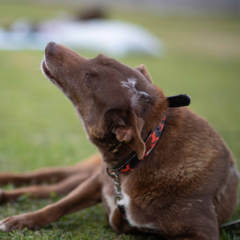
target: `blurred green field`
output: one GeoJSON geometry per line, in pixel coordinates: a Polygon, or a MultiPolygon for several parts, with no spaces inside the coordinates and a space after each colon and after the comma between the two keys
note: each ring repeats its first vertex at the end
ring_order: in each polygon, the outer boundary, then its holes
{"type": "MultiPolygon", "coordinates": [[[[162,39],[166,46],[165,54],[160,59],[143,56],[134,56],[118,59],[120,61],[132,67],[144,63],[147,67],[155,84],[160,85],[167,95],[173,95],[183,93],[189,94],[192,98],[191,109],[208,120],[224,139],[233,153],[240,166],[240,125],[239,121],[240,117],[240,57],[240,18],[228,16],[206,16],[202,15],[176,16],[160,16],[140,11],[128,11],[112,10],[110,18],[127,20],[142,24],[162,39]]],[[[34,52],[28,51],[20,52],[0,51],[0,171],[24,171],[52,165],[69,165],[97,151],[95,147],[89,143],[70,102],[65,98],[61,92],[44,78],[40,69],[40,63],[43,57],[44,48],[42,52],[34,52]]],[[[0,233],[0,239],[156,239],[160,239],[153,235],[140,236],[124,235],[118,235],[107,225],[101,205],[63,217],[60,221],[53,223],[38,231],[16,231],[12,233],[0,233]]],[[[69,7],[12,2],[2,1],[0,5],[0,26],[6,26],[14,20],[22,16],[29,16],[35,21],[52,16],[63,10],[74,12],[74,8],[69,7]]],[[[30,200],[23,197],[14,203],[8,204],[0,207],[0,219],[11,215],[34,210],[59,199],[55,198],[48,200],[30,200]]],[[[240,239],[240,229],[233,229],[227,233],[222,233],[221,239],[240,239]],[[233,232],[234,236],[228,236],[229,232],[233,232]]],[[[240,209],[239,207],[232,219],[240,218],[240,209]]],[[[81,54],[87,57],[94,57],[98,54],[86,53],[81,54]]]]}

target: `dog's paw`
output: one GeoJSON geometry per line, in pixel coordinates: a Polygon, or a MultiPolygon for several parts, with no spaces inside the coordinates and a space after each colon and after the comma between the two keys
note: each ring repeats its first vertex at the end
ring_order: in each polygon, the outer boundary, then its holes
{"type": "Polygon", "coordinates": [[[0,231],[8,232],[9,231],[17,230],[21,230],[25,228],[32,229],[38,229],[40,225],[41,226],[42,226],[46,224],[43,220],[44,220],[39,214],[38,212],[30,212],[32,213],[27,213],[8,217],[0,221],[0,231]]]}
{"type": "Polygon", "coordinates": [[[18,230],[25,228],[20,226],[22,225],[20,223],[19,225],[19,220],[14,216],[13,217],[9,217],[4,219],[0,221],[0,231],[9,232],[7,231],[18,230]]]}
{"type": "Polygon", "coordinates": [[[4,223],[5,219],[1,221],[0,222],[0,231],[4,231],[4,232],[8,231],[7,228],[4,223]]]}
{"type": "Polygon", "coordinates": [[[11,231],[10,227],[9,229],[8,227],[7,223],[6,225],[8,218],[1,220],[0,223],[0,231],[5,231],[3,232],[11,231]]]}
{"type": "Polygon", "coordinates": [[[31,228],[27,223],[27,222],[23,220],[25,219],[20,216],[22,215],[18,215],[16,216],[8,217],[0,221],[0,231],[2,231],[7,232],[15,230],[20,230],[26,228],[31,228]]]}

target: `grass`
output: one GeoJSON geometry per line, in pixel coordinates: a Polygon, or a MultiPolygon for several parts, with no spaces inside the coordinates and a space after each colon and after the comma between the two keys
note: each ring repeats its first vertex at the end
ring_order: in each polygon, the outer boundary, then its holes
{"type": "MultiPolygon", "coordinates": [[[[147,66],[155,84],[160,85],[167,95],[186,93],[192,97],[191,107],[195,112],[209,120],[212,125],[221,135],[228,144],[240,166],[240,126],[239,122],[240,114],[239,104],[240,100],[240,23],[239,18],[228,16],[160,16],[137,11],[133,12],[114,10],[111,14],[111,18],[129,20],[144,25],[161,38],[166,45],[165,55],[159,59],[142,56],[133,56],[117,60],[133,67],[142,63],[147,66]]],[[[41,73],[39,66],[44,52],[16,52],[0,51],[0,161],[1,171],[25,171],[47,166],[68,165],[76,162],[95,152],[96,148],[88,142],[72,106],[62,93],[45,79],[41,73]]],[[[57,222],[50,224],[38,231],[23,230],[10,233],[0,233],[0,239],[142,239],[159,239],[158,236],[152,235],[141,236],[123,235],[118,235],[107,225],[102,204],[64,217],[57,222]]],[[[32,17],[34,21],[56,14],[60,11],[66,9],[62,6],[38,5],[6,1],[1,3],[0,14],[0,25],[5,26],[19,17],[26,15],[32,17]]],[[[53,198],[49,200],[30,200],[23,197],[17,201],[0,207],[0,219],[12,215],[35,210],[59,199],[53,198]]],[[[221,234],[221,240],[240,239],[240,228],[231,228],[221,234]]],[[[232,219],[240,218],[240,207],[237,207],[232,219]]],[[[98,54],[84,53],[88,57],[93,57],[98,54]]],[[[70,6],[67,10],[73,11],[70,6]]]]}

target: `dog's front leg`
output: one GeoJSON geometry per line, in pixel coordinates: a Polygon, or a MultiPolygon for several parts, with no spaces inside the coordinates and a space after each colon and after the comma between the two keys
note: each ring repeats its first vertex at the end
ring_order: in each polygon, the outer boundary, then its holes
{"type": "Polygon", "coordinates": [[[11,190],[0,190],[0,205],[7,202],[12,201],[25,194],[26,194],[31,198],[48,198],[54,193],[58,195],[66,195],[69,193],[88,178],[90,177],[88,173],[84,174],[74,174],[74,175],[67,178],[58,183],[51,185],[35,185],[24,187],[19,188],[11,190]]]}
{"type": "Polygon", "coordinates": [[[37,211],[25,214],[18,215],[6,218],[0,222],[0,230],[5,231],[9,231],[22,229],[26,227],[30,229],[38,228],[55,221],[64,215],[71,213],[76,211],[96,204],[101,201],[101,192],[102,186],[101,179],[101,175],[102,174],[98,173],[88,179],[80,185],[68,195],[66,197],[55,203],[47,206],[37,211]]]}

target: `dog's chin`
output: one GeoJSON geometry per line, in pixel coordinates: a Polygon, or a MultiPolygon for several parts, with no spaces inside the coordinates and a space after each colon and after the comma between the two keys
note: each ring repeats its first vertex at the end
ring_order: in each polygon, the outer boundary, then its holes
{"type": "Polygon", "coordinates": [[[61,90],[62,90],[65,94],[66,90],[60,80],[59,80],[52,74],[47,66],[46,61],[44,58],[41,64],[42,73],[43,73],[45,77],[49,80],[61,90]]]}

